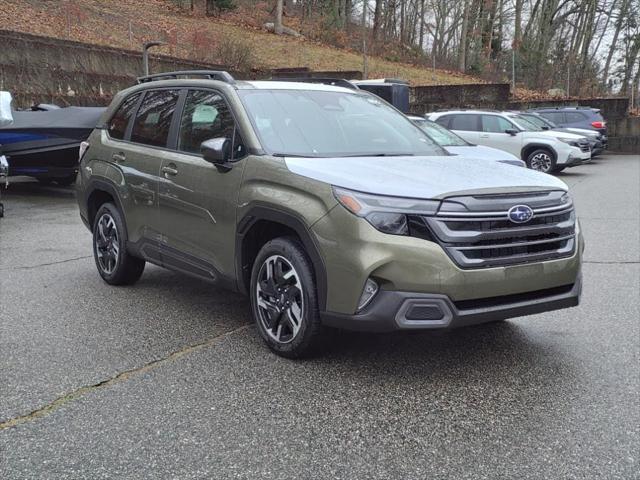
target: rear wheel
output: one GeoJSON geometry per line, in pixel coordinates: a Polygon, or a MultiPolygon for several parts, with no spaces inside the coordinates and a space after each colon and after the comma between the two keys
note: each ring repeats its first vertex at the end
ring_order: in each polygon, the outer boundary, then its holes
{"type": "Polygon", "coordinates": [[[258,254],[252,270],[250,297],[254,319],[258,330],[263,339],[272,351],[281,356],[291,358],[297,358],[311,354],[320,342],[322,328],[317,303],[315,278],[311,263],[302,245],[295,238],[284,237],[273,240],[264,245],[258,254]]]}
{"type": "Polygon", "coordinates": [[[527,156],[526,163],[528,168],[545,173],[549,173],[553,172],[556,168],[556,161],[553,154],[549,150],[545,149],[536,149],[527,156]]]}
{"type": "Polygon", "coordinates": [[[99,273],[104,281],[112,285],[127,285],[135,283],[142,275],[145,265],[145,261],[130,255],[126,250],[126,234],[122,215],[114,204],[106,203],[101,206],[96,215],[93,228],[93,245],[95,262],[99,273]]]}

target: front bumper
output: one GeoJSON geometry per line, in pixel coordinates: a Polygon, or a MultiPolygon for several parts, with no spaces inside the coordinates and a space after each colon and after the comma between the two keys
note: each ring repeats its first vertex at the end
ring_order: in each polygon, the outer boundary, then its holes
{"type": "Polygon", "coordinates": [[[582,278],[579,274],[574,284],[526,293],[474,300],[455,302],[445,295],[394,291],[380,291],[372,303],[361,312],[351,315],[328,312],[321,313],[322,323],[327,326],[358,331],[387,332],[397,330],[416,330],[454,328],[491,322],[577,306],[579,302],[582,286],[582,278]]]}

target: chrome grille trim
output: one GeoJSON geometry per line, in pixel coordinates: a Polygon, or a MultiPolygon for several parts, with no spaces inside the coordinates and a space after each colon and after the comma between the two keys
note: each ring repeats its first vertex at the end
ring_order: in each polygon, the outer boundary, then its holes
{"type": "MultiPolygon", "coordinates": [[[[495,217],[495,219],[503,219],[507,216],[507,211],[494,211],[490,212],[440,212],[435,216],[442,217],[461,217],[465,218],[474,217],[495,217]]],[[[564,210],[571,210],[572,208],[567,208],[567,204],[553,207],[534,209],[533,208],[534,216],[541,213],[549,213],[564,210]]],[[[517,206],[517,203],[513,204],[517,206]]]]}
{"type": "MultiPolygon", "coordinates": [[[[489,207],[493,198],[485,197],[457,197],[454,202],[464,205],[467,211],[461,212],[440,212],[433,216],[421,216],[422,220],[430,230],[434,240],[438,242],[457,265],[464,269],[485,268],[510,265],[568,257],[574,253],[576,247],[575,212],[571,202],[560,203],[559,198],[553,198],[555,205],[543,204],[533,209],[534,215],[528,223],[520,224],[511,222],[508,217],[508,211],[495,211],[489,207]],[[478,204],[482,204],[485,211],[477,209],[478,204]]],[[[533,196],[522,193],[521,197],[512,195],[507,196],[509,207],[527,203],[533,196]]],[[[500,209],[505,208],[505,197],[496,200],[500,205],[500,209]]]]}

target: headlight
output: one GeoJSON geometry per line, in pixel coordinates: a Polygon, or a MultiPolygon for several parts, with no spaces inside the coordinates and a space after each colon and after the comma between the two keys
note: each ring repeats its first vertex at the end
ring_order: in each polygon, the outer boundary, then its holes
{"type": "Polygon", "coordinates": [[[558,138],[558,140],[564,143],[568,144],[572,146],[578,147],[578,141],[574,139],[568,138],[558,138]]]}
{"type": "Polygon", "coordinates": [[[353,191],[333,186],[333,191],[336,198],[345,208],[355,215],[364,218],[377,229],[385,233],[400,235],[409,235],[407,214],[432,215],[436,213],[441,201],[374,195],[353,191]]]}

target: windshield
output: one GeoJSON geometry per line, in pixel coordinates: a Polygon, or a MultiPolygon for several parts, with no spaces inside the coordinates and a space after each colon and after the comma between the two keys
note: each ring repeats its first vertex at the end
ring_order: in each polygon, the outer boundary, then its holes
{"type": "Polygon", "coordinates": [[[544,131],[541,127],[530,121],[522,115],[511,115],[509,118],[513,121],[522,129],[526,131],[544,131]]]}
{"type": "Polygon", "coordinates": [[[523,117],[530,122],[540,127],[541,128],[547,127],[551,128],[555,128],[556,126],[554,123],[541,117],[542,116],[534,115],[521,115],[519,116],[523,117]]]}
{"type": "Polygon", "coordinates": [[[308,90],[262,90],[242,90],[238,92],[263,145],[268,152],[274,155],[320,157],[422,155],[448,155],[445,151],[403,115],[372,95],[334,91],[308,90]]]}
{"type": "Polygon", "coordinates": [[[427,120],[422,120],[414,122],[437,143],[442,146],[468,146],[472,145],[454,133],[442,126],[434,122],[427,120]]]}

